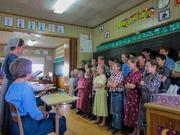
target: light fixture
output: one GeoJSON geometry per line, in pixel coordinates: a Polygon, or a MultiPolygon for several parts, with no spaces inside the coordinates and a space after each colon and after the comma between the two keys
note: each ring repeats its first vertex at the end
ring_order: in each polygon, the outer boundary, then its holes
{"type": "Polygon", "coordinates": [[[38,43],[36,42],[38,41],[32,40],[28,40],[27,43],[28,46],[33,46],[38,43]]]}
{"type": "Polygon", "coordinates": [[[61,14],[69,8],[76,0],[57,0],[53,8],[53,12],[56,13],[57,13],[61,14]]]}

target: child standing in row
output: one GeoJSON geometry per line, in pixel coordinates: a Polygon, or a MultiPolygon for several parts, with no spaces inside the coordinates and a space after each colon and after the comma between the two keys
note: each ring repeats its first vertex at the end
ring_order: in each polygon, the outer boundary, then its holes
{"type": "Polygon", "coordinates": [[[82,112],[85,113],[84,117],[88,117],[88,118],[90,117],[91,109],[91,105],[92,91],[92,76],[91,71],[89,68],[87,69],[86,70],[84,82],[85,87],[83,100],[82,101],[82,112]]]}
{"type": "Polygon", "coordinates": [[[112,125],[111,130],[112,128],[112,134],[114,134],[120,130],[122,129],[123,117],[123,107],[124,109],[123,100],[123,88],[122,90],[123,77],[122,72],[120,70],[121,65],[120,64],[118,61],[114,61],[113,63],[112,70],[113,68],[113,73],[110,77],[108,81],[107,86],[110,87],[111,98],[110,107],[110,113],[112,114],[113,118],[112,125]]]}
{"type": "Polygon", "coordinates": [[[102,65],[98,65],[97,70],[98,76],[95,78],[94,83],[95,88],[96,92],[95,97],[93,109],[93,114],[97,116],[97,120],[94,122],[97,124],[101,123],[100,124],[100,126],[104,126],[106,121],[106,117],[108,116],[107,101],[107,91],[105,89],[107,80],[105,74],[103,74],[104,72],[104,66],[102,65]],[[102,121],[101,122],[100,117],[102,117],[102,121]]]}
{"type": "Polygon", "coordinates": [[[85,80],[84,75],[84,70],[83,69],[79,69],[78,74],[79,79],[78,82],[78,95],[76,95],[80,98],[77,100],[76,107],[76,109],[79,111],[76,113],[80,114],[84,114],[82,112],[82,106],[84,94],[85,88],[85,82],[84,84],[85,80]]]}

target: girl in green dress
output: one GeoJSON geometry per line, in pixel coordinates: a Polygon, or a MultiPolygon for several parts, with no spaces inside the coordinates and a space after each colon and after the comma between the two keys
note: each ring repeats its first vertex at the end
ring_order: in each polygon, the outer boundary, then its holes
{"type": "Polygon", "coordinates": [[[105,125],[106,117],[108,116],[107,101],[107,91],[105,89],[107,80],[105,75],[103,74],[104,72],[104,66],[100,65],[97,67],[97,71],[98,75],[95,79],[93,83],[94,83],[95,88],[96,92],[95,97],[93,109],[93,114],[97,116],[97,120],[94,122],[97,124],[101,124],[99,125],[103,126],[105,125]],[[102,122],[100,119],[102,116],[102,122]]]}

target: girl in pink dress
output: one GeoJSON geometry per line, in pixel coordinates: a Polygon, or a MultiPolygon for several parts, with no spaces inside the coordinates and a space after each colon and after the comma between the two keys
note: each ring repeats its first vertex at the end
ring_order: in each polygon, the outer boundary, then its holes
{"type": "Polygon", "coordinates": [[[140,70],[138,70],[137,65],[137,59],[135,58],[131,58],[128,60],[128,64],[131,71],[127,77],[126,77],[124,81],[126,92],[126,99],[125,110],[124,125],[126,126],[135,128],[137,126],[138,114],[139,107],[140,93],[137,87],[142,78],[142,74],[140,70]]]}
{"type": "Polygon", "coordinates": [[[80,98],[77,100],[76,107],[78,110],[77,114],[78,112],[78,114],[82,113],[82,105],[84,94],[85,89],[85,85],[84,80],[85,82],[84,75],[84,70],[79,70],[78,73],[79,78],[78,83],[78,95],[76,95],[80,98]]]}

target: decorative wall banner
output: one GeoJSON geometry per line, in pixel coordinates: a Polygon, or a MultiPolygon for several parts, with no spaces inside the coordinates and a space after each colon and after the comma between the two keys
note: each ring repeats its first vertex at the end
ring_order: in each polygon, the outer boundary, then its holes
{"type": "Polygon", "coordinates": [[[4,26],[12,27],[13,25],[13,19],[14,18],[5,16],[4,19],[4,26]]]}
{"type": "Polygon", "coordinates": [[[124,19],[123,21],[119,22],[118,27],[119,28],[123,27],[127,27],[132,24],[132,23],[142,19],[147,19],[145,18],[153,17],[155,14],[155,8],[151,7],[153,8],[146,9],[148,8],[142,10],[142,11],[136,13],[128,18],[124,19]]]}
{"type": "Polygon", "coordinates": [[[159,9],[162,9],[168,6],[170,2],[170,0],[157,0],[157,5],[159,9]]]}
{"type": "Polygon", "coordinates": [[[170,9],[165,9],[167,10],[161,11],[158,15],[158,20],[161,21],[166,20],[170,18],[170,9]]]}
{"type": "Polygon", "coordinates": [[[137,34],[133,36],[131,36],[117,40],[112,42],[106,43],[104,43],[96,47],[96,50],[99,51],[103,51],[109,49],[111,49],[117,47],[122,46],[135,42],[143,40],[150,38],[152,38],[163,35],[168,34],[174,32],[180,31],[180,21],[172,23],[171,24],[159,27],[142,33],[137,34]]]}
{"type": "Polygon", "coordinates": [[[180,6],[180,0],[175,0],[175,4],[176,6],[180,6]]]}

